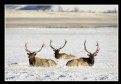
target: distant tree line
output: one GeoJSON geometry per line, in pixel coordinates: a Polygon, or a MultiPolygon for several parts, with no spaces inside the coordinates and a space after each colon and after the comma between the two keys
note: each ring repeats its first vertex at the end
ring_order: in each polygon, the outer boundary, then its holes
{"type": "Polygon", "coordinates": [[[102,13],[117,13],[117,11],[115,7],[114,9],[105,11],[102,13]]]}
{"type": "MultiPolygon", "coordinates": [[[[91,9],[87,11],[81,10],[80,11],[78,7],[73,7],[75,8],[69,11],[65,10],[60,6],[59,6],[57,11],[60,12],[82,12],[95,13],[96,11],[91,10],[91,9]]],[[[116,8],[113,9],[105,11],[102,11],[102,13],[117,13],[117,12],[116,8]]]]}
{"type": "MultiPolygon", "coordinates": [[[[23,7],[25,8],[21,10],[25,10],[25,9],[29,8],[29,10],[38,9],[37,11],[48,11],[55,12],[53,11],[62,12],[80,12],[84,13],[82,12],[87,13],[96,13],[98,11],[94,11],[90,9],[88,11],[86,10],[81,10],[77,7],[74,7],[74,8],[70,10],[67,10],[63,9],[60,5],[57,10],[51,10],[51,6],[45,6],[47,7],[43,6],[33,6],[35,7],[31,6],[33,7],[26,6],[28,7],[23,7]]],[[[117,12],[116,8],[108,10],[104,11],[99,12],[101,13],[117,13],[117,12]]]]}

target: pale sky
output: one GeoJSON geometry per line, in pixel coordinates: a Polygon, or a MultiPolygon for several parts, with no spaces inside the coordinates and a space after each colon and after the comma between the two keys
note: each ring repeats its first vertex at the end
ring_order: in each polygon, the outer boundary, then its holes
{"type": "MultiPolygon", "coordinates": [[[[46,4],[35,4],[38,5],[49,5],[56,6],[60,6],[65,10],[71,10],[75,8],[73,7],[77,7],[80,9],[78,10],[87,11],[91,10],[94,11],[105,11],[115,9],[118,11],[118,5],[117,4],[115,5],[61,5],[60,3],[60,5],[46,4]]],[[[29,4],[21,5],[20,3],[20,6],[32,5],[36,5],[34,4],[29,4]]],[[[19,6],[19,4],[16,4],[17,5],[19,6]]],[[[8,4],[11,5],[13,4],[8,4]]],[[[15,4],[14,4],[14,5],[15,5],[15,4]]]]}

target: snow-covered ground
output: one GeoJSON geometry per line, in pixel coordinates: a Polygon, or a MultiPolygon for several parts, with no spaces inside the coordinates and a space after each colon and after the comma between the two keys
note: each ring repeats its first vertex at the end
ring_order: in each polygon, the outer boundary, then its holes
{"type": "Polygon", "coordinates": [[[4,71],[5,77],[5,81],[118,81],[118,32],[118,28],[74,28],[60,29],[50,28],[52,29],[40,28],[6,28],[5,31],[5,73],[4,71]],[[63,45],[65,39],[67,40],[67,44],[66,45],[61,51],[67,53],[73,54],[74,55],[78,57],[76,58],[83,57],[88,57],[87,53],[84,49],[84,41],[87,40],[86,44],[88,51],[93,52],[96,50],[96,42],[98,41],[100,48],[100,50],[95,59],[95,63],[94,66],[90,67],[86,66],[76,67],[69,67],[65,66],[65,65],[68,60],[64,60],[58,59],[57,61],[54,57],[54,53],[53,51],[49,46],[49,44],[50,40],[54,40],[53,41],[52,45],[55,47],[59,47],[63,45]],[[35,51],[39,49],[44,42],[45,46],[42,50],[42,51],[37,54],[38,57],[47,58],[55,60],[58,64],[58,66],[45,68],[46,67],[30,67],[28,62],[28,58],[27,54],[25,50],[25,42],[28,42],[28,49],[35,51]]]}

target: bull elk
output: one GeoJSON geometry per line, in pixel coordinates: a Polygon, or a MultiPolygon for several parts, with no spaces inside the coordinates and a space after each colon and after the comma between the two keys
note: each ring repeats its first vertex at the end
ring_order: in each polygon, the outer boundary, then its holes
{"type": "Polygon", "coordinates": [[[84,50],[89,54],[86,54],[90,57],[88,58],[83,58],[85,57],[77,59],[73,59],[67,62],[66,66],[93,66],[94,65],[95,57],[96,55],[97,57],[97,52],[98,54],[100,47],[99,49],[98,41],[96,46],[98,47],[97,48],[96,51],[93,53],[89,52],[86,48],[86,44],[85,46],[86,43],[86,40],[85,39],[84,46],[84,50]]]}
{"type": "Polygon", "coordinates": [[[56,64],[56,62],[55,61],[50,59],[46,59],[35,57],[37,53],[41,51],[44,46],[44,44],[42,45],[40,50],[34,52],[27,49],[27,43],[25,43],[25,49],[28,53],[26,54],[28,54],[29,62],[30,66],[39,66],[46,67],[55,66],[56,64]]]}
{"type": "Polygon", "coordinates": [[[54,48],[51,43],[52,43],[52,40],[50,40],[50,47],[53,49],[54,53],[56,59],[68,59],[75,58],[75,56],[71,54],[61,53],[59,53],[62,48],[64,48],[65,44],[66,46],[67,41],[65,39],[65,42],[63,46],[59,48],[54,48]]]}

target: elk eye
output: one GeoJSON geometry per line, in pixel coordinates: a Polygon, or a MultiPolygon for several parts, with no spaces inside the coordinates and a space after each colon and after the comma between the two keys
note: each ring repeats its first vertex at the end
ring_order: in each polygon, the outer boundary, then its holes
{"type": "Polygon", "coordinates": [[[35,51],[33,54],[36,55],[35,51]]]}
{"type": "Polygon", "coordinates": [[[89,56],[90,56],[90,54],[86,54],[89,56]]]}
{"type": "Polygon", "coordinates": [[[27,53],[27,55],[30,55],[30,53],[27,53]]]}

